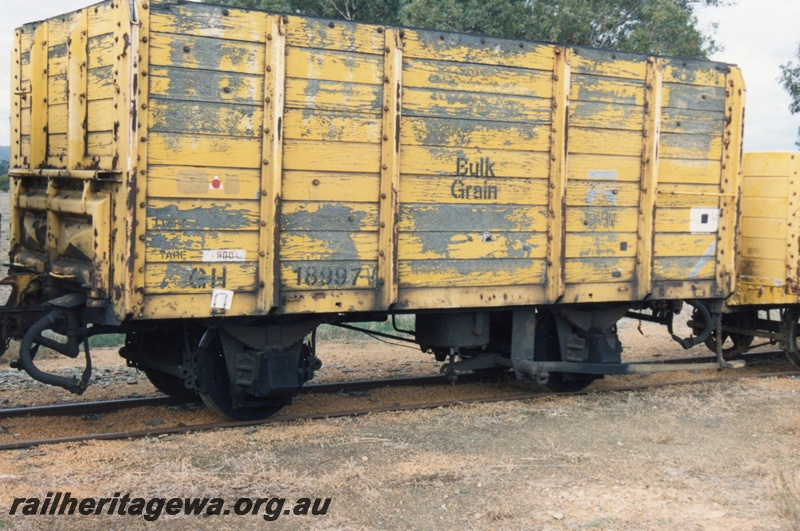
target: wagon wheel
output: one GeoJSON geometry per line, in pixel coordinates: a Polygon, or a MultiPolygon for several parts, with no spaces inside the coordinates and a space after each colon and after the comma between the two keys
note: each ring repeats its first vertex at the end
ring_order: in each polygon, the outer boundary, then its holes
{"type": "Polygon", "coordinates": [[[268,418],[290,402],[291,397],[283,397],[270,400],[259,399],[256,407],[236,407],[232,388],[220,338],[219,331],[208,329],[201,340],[198,348],[199,378],[199,385],[202,390],[199,394],[206,406],[212,411],[221,416],[232,420],[241,421],[261,420],[268,418]]]}
{"type": "MultiPolygon", "coordinates": [[[[750,348],[754,340],[754,336],[745,334],[730,333],[722,331],[722,352],[723,358],[727,360],[734,359],[739,357],[750,348]]],[[[757,312],[753,311],[743,311],[730,314],[722,314],[722,325],[727,326],[744,329],[754,329],[757,318],[757,312]]],[[[695,323],[693,330],[696,336],[702,332],[705,323],[701,313],[694,309],[692,319],[695,323]]],[[[716,354],[717,350],[717,346],[716,329],[712,329],[711,333],[704,343],[709,350],[716,354]]]]}
{"type": "Polygon", "coordinates": [[[800,309],[796,308],[792,308],[785,312],[782,322],[782,327],[785,333],[785,340],[783,347],[788,359],[794,366],[800,369],[800,345],[798,345],[798,319],[800,319],[800,309]]]}
{"type": "MultiPolygon", "coordinates": [[[[543,312],[537,320],[534,344],[534,361],[561,361],[560,348],[555,318],[551,314],[543,312]]],[[[588,374],[557,372],[550,372],[546,386],[556,392],[574,392],[582,390],[601,376],[588,374]]]]}
{"type": "Polygon", "coordinates": [[[183,379],[176,376],[147,367],[143,367],[142,369],[148,379],[157,390],[171,397],[184,400],[190,400],[197,399],[198,395],[196,391],[188,389],[185,385],[183,379]]]}

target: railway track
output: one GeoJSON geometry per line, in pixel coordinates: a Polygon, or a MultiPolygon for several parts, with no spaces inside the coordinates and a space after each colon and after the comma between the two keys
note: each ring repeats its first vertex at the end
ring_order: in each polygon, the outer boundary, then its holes
{"type": "MultiPolygon", "coordinates": [[[[504,390],[492,396],[473,398],[457,398],[443,400],[328,410],[311,413],[279,414],[266,420],[250,421],[227,421],[126,430],[36,439],[27,439],[0,443],[0,450],[20,449],[52,444],[98,440],[115,440],[132,438],[155,437],[192,432],[267,425],[292,421],[361,416],[372,413],[432,409],[462,404],[491,403],[532,399],[553,396],[575,396],[591,394],[602,394],[660,388],[665,387],[720,382],[720,377],[689,380],[616,386],[602,389],[590,389],[568,393],[560,393],[519,388],[512,390],[504,390]]],[[[47,417],[57,415],[80,415],[100,413],[135,407],[184,404],[188,402],[161,396],[92,403],[79,403],[0,410],[0,419],[17,417],[21,414],[36,417],[47,417]]],[[[448,385],[452,382],[441,376],[371,380],[310,385],[303,389],[302,394],[346,394],[388,387],[448,385]]],[[[745,378],[793,377],[800,376],[800,371],[752,373],[728,379],[726,381],[745,378]]],[[[646,363],[707,363],[714,356],[650,361],[646,363]]],[[[766,351],[744,355],[748,362],[772,358],[782,351],[766,351]]],[[[479,375],[462,375],[463,380],[472,382],[487,379],[479,375]]]]}

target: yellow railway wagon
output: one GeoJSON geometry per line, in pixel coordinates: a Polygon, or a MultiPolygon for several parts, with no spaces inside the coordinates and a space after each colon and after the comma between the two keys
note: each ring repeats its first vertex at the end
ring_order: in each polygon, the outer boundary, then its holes
{"type": "MultiPolygon", "coordinates": [[[[260,344],[291,344],[329,316],[464,309],[478,310],[614,303],[620,308],[667,300],[727,298],[733,291],[744,94],[741,72],[732,65],[494,38],[324,20],[168,0],[108,0],[82,10],[21,27],[15,32],[12,65],[12,152],[11,308],[77,294],[78,299],[59,302],[63,315],[82,307],[79,322],[109,326],[166,322],[263,317],[268,323],[305,322],[294,334],[278,325],[276,340],[261,337],[260,344]]],[[[191,362],[178,360],[180,374],[157,360],[143,361],[150,345],[172,337],[128,328],[125,355],[149,370],[183,378],[190,388],[205,389],[186,375],[191,362]]],[[[207,350],[248,334],[228,328],[215,336],[184,329],[185,340],[207,350]]],[[[417,342],[446,351],[443,339],[418,328],[417,342]]],[[[22,336],[31,322],[6,318],[6,335],[22,336]]],[[[563,361],[580,360],[559,331],[563,361]]],[[[506,316],[532,333],[530,314],[506,316]]],[[[246,387],[247,377],[235,383],[233,361],[227,362],[232,384],[246,387]]],[[[480,337],[482,313],[474,313],[473,332],[480,337]]],[[[616,319],[599,327],[609,334],[616,319]]],[[[594,336],[573,341],[591,346],[594,336]]]]}
{"type": "Polygon", "coordinates": [[[740,238],[738,250],[738,281],[735,293],[727,302],[728,306],[798,304],[800,289],[800,251],[798,240],[798,225],[796,219],[800,204],[798,193],[800,189],[800,153],[747,153],[744,157],[740,223],[740,238]]]}

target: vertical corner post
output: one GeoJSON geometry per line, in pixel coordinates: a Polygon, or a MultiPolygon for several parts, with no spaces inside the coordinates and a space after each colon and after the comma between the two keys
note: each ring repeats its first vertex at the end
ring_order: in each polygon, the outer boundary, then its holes
{"type": "Polygon", "coordinates": [[[84,161],[87,151],[88,129],[88,117],[87,113],[88,103],[88,9],[84,9],[78,15],[71,31],[68,43],[68,97],[67,170],[80,169],[84,166],[84,161]]]}
{"type": "Polygon", "coordinates": [[[398,300],[398,268],[397,261],[399,209],[400,163],[400,132],[402,85],[403,51],[401,31],[396,29],[389,28],[385,29],[382,138],[379,208],[379,246],[377,283],[378,295],[377,305],[379,309],[388,309],[398,300]]]}
{"type": "Polygon", "coordinates": [[[663,61],[654,57],[648,57],[646,66],[643,132],[643,144],[641,166],[636,258],[636,299],[644,299],[652,292],[653,253],[655,234],[656,197],[658,184],[659,151],[661,127],[663,74],[663,61]]]}
{"type": "Polygon", "coordinates": [[[285,99],[286,55],[286,29],[287,19],[281,15],[270,16],[267,25],[264,94],[264,125],[262,133],[261,199],[259,249],[259,277],[258,306],[261,311],[268,312],[279,305],[280,285],[280,212],[282,191],[283,145],[283,123],[285,99]]]}
{"type": "Polygon", "coordinates": [[[30,134],[31,154],[30,168],[35,169],[45,166],[48,147],[48,114],[49,104],[48,100],[49,40],[49,24],[45,21],[38,26],[35,31],[30,53],[31,73],[31,130],[30,134]]]}
{"type": "Polygon", "coordinates": [[[720,219],[718,233],[716,256],[716,291],[718,296],[726,296],[735,289],[736,277],[736,256],[738,224],[739,199],[741,195],[742,177],[743,137],[745,98],[746,91],[741,72],[737,67],[730,67],[726,76],[725,124],[723,134],[722,167],[720,186],[720,219]]]}
{"type": "Polygon", "coordinates": [[[550,151],[550,160],[548,210],[548,242],[546,262],[546,298],[551,302],[557,301],[565,293],[564,268],[565,234],[566,224],[565,217],[567,170],[568,117],[569,112],[570,72],[569,58],[570,52],[568,48],[554,47],[552,117],[550,151]]]}

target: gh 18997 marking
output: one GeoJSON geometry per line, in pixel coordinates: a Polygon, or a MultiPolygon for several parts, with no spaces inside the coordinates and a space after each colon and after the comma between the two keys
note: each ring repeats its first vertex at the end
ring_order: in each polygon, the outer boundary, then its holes
{"type": "Polygon", "coordinates": [[[301,286],[336,286],[340,287],[349,286],[357,286],[360,280],[365,281],[368,287],[375,287],[375,269],[369,266],[331,267],[299,266],[292,270],[296,275],[296,285],[301,286]]]}

